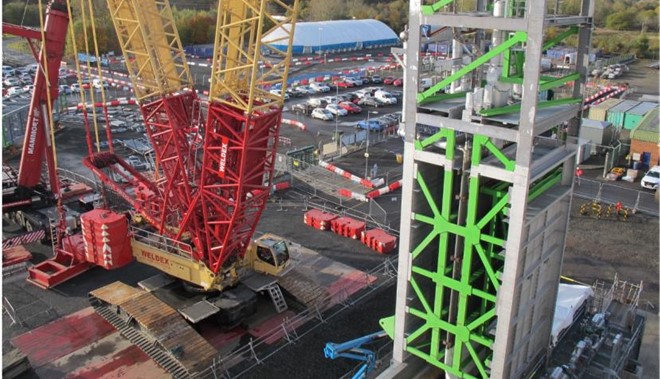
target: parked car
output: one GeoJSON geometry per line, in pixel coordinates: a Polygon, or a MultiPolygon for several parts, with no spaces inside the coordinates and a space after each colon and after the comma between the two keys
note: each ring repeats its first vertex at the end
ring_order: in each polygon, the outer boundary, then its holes
{"type": "Polygon", "coordinates": [[[309,87],[303,86],[298,86],[293,89],[293,91],[299,96],[301,96],[310,94],[310,90],[309,87]]]}
{"type": "Polygon", "coordinates": [[[133,155],[129,156],[126,160],[126,162],[134,168],[139,171],[144,171],[148,169],[148,166],[140,157],[133,155]]]}
{"type": "Polygon", "coordinates": [[[359,105],[375,107],[380,107],[378,106],[384,105],[374,97],[372,96],[366,95],[359,100],[357,104],[359,105]]]}
{"type": "Polygon", "coordinates": [[[648,171],[641,181],[641,187],[652,190],[657,190],[660,183],[660,166],[654,166],[648,171]]]}
{"type": "Polygon", "coordinates": [[[344,80],[338,79],[340,80],[336,80],[332,83],[336,86],[340,88],[351,88],[355,86],[352,82],[349,82],[344,80]]]}
{"type": "Polygon", "coordinates": [[[18,75],[18,79],[22,81],[23,82],[33,82],[34,80],[33,76],[29,73],[27,72],[23,72],[18,75]]]}
{"type": "Polygon", "coordinates": [[[297,89],[300,92],[304,94],[311,95],[313,95],[317,93],[317,91],[312,88],[308,86],[298,86],[297,89]]]}
{"type": "Polygon", "coordinates": [[[312,83],[308,86],[318,92],[323,92],[321,93],[329,92],[331,88],[323,83],[312,83]]]}
{"type": "Polygon", "coordinates": [[[106,81],[102,81],[99,79],[94,79],[92,83],[93,87],[99,89],[102,87],[106,89],[110,86],[109,85],[106,81]]]}
{"type": "Polygon", "coordinates": [[[366,130],[379,132],[382,131],[385,127],[380,120],[372,119],[370,120],[363,120],[358,122],[356,126],[356,128],[366,130]]]}
{"type": "Polygon", "coordinates": [[[383,83],[383,80],[381,76],[379,75],[372,75],[371,78],[371,83],[376,84],[383,83]]]}
{"type": "Polygon", "coordinates": [[[2,68],[2,76],[4,77],[11,76],[15,75],[15,69],[10,66],[3,65],[2,68]]]}
{"type": "Polygon", "coordinates": [[[392,83],[392,85],[399,87],[403,86],[403,78],[396,78],[392,83]]]}
{"type": "Polygon", "coordinates": [[[362,109],[357,105],[349,101],[347,101],[339,103],[339,106],[344,109],[349,113],[352,114],[361,113],[362,109]]]}
{"type": "Polygon", "coordinates": [[[388,76],[383,79],[383,84],[389,85],[393,85],[392,84],[396,78],[392,76],[388,76]]]}
{"type": "Polygon", "coordinates": [[[21,86],[22,82],[21,84],[20,80],[14,77],[9,77],[3,81],[3,84],[7,87],[21,86]]]}
{"type": "MultiPolygon", "coordinates": [[[[26,66],[25,66],[30,73],[34,74],[38,71],[39,65],[35,63],[36,64],[30,64],[26,66]]],[[[60,70],[62,70],[61,68],[60,70]]]]}
{"type": "Polygon", "coordinates": [[[394,96],[389,93],[385,91],[380,90],[375,92],[374,97],[376,100],[381,102],[385,104],[397,104],[397,100],[394,96]]]}
{"type": "MultiPolygon", "coordinates": [[[[272,94],[279,96],[280,94],[280,90],[276,89],[271,89],[269,92],[272,94]]],[[[288,100],[290,97],[288,92],[285,92],[284,95],[284,100],[288,100]]]]}
{"type": "Polygon", "coordinates": [[[28,92],[28,93],[33,91],[34,87],[34,85],[33,84],[29,84],[24,86],[22,87],[24,88],[22,88],[24,92],[28,92]]]}
{"type": "Polygon", "coordinates": [[[361,80],[355,77],[347,77],[343,79],[346,83],[352,84],[352,86],[360,86],[363,84],[361,80]]]}
{"type": "Polygon", "coordinates": [[[14,87],[9,87],[7,90],[7,95],[9,95],[9,96],[21,94],[25,92],[23,88],[16,86],[12,86],[14,87]]]}
{"type": "Polygon", "coordinates": [[[333,120],[334,116],[331,112],[323,108],[316,108],[312,111],[311,116],[313,118],[328,121],[333,120]]]}
{"type": "Polygon", "coordinates": [[[66,85],[59,85],[59,93],[61,94],[70,95],[72,92],[70,87],[66,85]]]}
{"type": "MultiPolygon", "coordinates": [[[[70,86],[72,93],[79,93],[81,88],[80,84],[78,83],[74,83],[70,86]]],[[[82,87],[84,89],[89,89],[90,87],[90,86],[89,82],[83,82],[82,87]]]]}
{"type": "Polygon", "coordinates": [[[291,111],[294,112],[299,112],[305,114],[309,113],[310,111],[313,107],[311,107],[306,103],[298,103],[300,104],[295,104],[291,107],[291,111]]]}
{"type": "Polygon", "coordinates": [[[308,106],[315,107],[320,107],[322,108],[326,106],[327,105],[327,101],[325,99],[321,98],[309,98],[306,103],[308,106]]]}
{"type": "Polygon", "coordinates": [[[348,111],[338,105],[339,104],[334,103],[332,104],[328,104],[325,109],[332,113],[333,115],[338,116],[346,116],[348,113],[348,111]]]}

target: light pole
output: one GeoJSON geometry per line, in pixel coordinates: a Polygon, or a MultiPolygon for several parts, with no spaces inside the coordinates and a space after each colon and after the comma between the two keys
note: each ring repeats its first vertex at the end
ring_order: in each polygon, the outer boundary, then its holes
{"type": "Polygon", "coordinates": [[[378,114],[378,112],[376,111],[367,111],[367,126],[366,130],[367,134],[366,141],[366,149],[364,154],[365,158],[365,171],[364,178],[368,178],[368,170],[369,148],[369,144],[370,128],[371,130],[370,123],[370,114],[378,114]]]}
{"type": "MultiPolygon", "coordinates": [[[[339,140],[338,131],[338,122],[339,112],[335,113],[335,139],[337,139],[337,145],[339,149],[341,149],[340,138],[339,140]]],[[[336,94],[335,101],[337,105],[339,105],[338,90],[338,86],[336,86],[336,94]]],[[[341,156],[341,152],[340,150],[340,154],[341,156]]]]}

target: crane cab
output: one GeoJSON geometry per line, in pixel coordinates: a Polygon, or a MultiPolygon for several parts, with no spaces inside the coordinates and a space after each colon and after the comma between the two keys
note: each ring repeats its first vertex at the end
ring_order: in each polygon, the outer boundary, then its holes
{"type": "Polygon", "coordinates": [[[289,252],[286,240],[273,234],[265,234],[252,242],[249,247],[246,257],[250,266],[256,271],[262,273],[270,275],[277,276],[285,269],[289,260],[289,252]]]}

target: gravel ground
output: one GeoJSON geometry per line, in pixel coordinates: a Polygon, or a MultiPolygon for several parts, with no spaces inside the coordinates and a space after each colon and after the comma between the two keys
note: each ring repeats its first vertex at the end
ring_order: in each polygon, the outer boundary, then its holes
{"type": "Polygon", "coordinates": [[[643,281],[642,304],[643,308],[650,302],[654,308],[649,309],[657,312],[659,301],[659,262],[658,251],[660,251],[658,237],[659,224],[657,217],[651,217],[640,214],[634,215],[626,222],[613,219],[599,219],[580,215],[578,207],[586,201],[574,198],[563,266],[563,275],[591,284],[597,279],[612,281],[616,272],[620,279],[635,283],[643,281]]]}

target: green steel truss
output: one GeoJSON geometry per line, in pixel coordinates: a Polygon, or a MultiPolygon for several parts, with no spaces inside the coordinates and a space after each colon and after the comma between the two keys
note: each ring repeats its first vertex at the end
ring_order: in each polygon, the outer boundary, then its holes
{"type": "MultiPolygon", "coordinates": [[[[511,173],[515,168],[516,162],[510,158],[488,137],[481,135],[471,135],[472,147],[466,174],[440,163],[436,166],[422,162],[417,163],[415,171],[415,190],[421,194],[413,208],[412,219],[420,233],[411,242],[409,251],[411,268],[408,281],[411,292],[408,293],[405,350],[457,378],[490,378],[490,364],[493,357],[494,333],[496,322],[496,301],[503,271],[508,226],[509,196],[513,184],[476,175],[467,178],[467,192],[463,199],[465,206],[464,218],[459,216],[459,190],[462,177],[480,166],[486,156],[497,158],[495,163],[511,173]]],[[[521,84],[523,80],[522,73],[525,60],[521,47],[527,40],[527,32],[515,32],[508,35],[504,42],[417,96],[418,105],[465,96],[465,93],[442,93],[443,89],[501,54],[503,66],[500,78],[502,82],[521,84]]],[[[437,162],[455,161],[460,152],[456,142],[456,131],[441,127],[438,132],[415,142],[415,151],[431,151],[440,140],[445,140],[444,158],[437,162]]],[[[555,169],[530,186],[528,200],[532,200],[561,181],[561,169],[555,169]]],[[[580,80],[579,73],[571,72],[559,78],[542,77],[539,87],[541,91],[580,80]]],[[[520,111],[520,104],[515,104],[504,107],[482,110],[480,115],[488,117],[520,111]]],[[[422,14],[430,15],[441,10],[453,1],[443,0],[431,5],[422,6],[422,14]]],[[[581,99],[568,98],[537,103],[539,108],[580,102],[581,99]]],[[[578,31],[572,27],[543,45],[549,48],[578,31]]],[[[394,333],[394,316],[381,320],[381,325],[391,337],[394,333]]]]}
{"type": "MultiPolygon", "coordinates": [[[[411,274],[409,280],[415,298],[408,305],[409,324],[415,326],[409,330],[406,339],[406,351],[459,378],[488,378],[493,351],[495,318],[495,305],[504,265],[504,249],[508,227],[509,190],[512,184],[475,176],[469,178],[467,197],[463,199],[467,205],[466,218],[460,223],[457,213],[456,186],[460,173],[449,166],[440,171],[435,167],[427,169],[422,167],[415,172],[415,187],[423,194],[424,204],[418,204],[412,218],[429,231],[419,242],[411,246],[411,274]],[[456,315],[449,314],[451,292],[457,294],[456,315]],[[462,250],[455,254],[453,247],[458,238],[463,239],[462,250]]],[[[478,167],[485,155],[494,156],[507,171],[515,170],[515,162],[507,157],[488,137],[474,134],[470,168],[478,167]]],[[[415,151],[429,150],[439,140],[446,140],[445,158],[451,161],[458,155],[455,130],[442,128],[436,133],[415,143],[415,151]]],[[[530,186],[530,202],[561,180],[561,169],[555,169],[530,186]]],[[[381,320],[381,325],[391,336],[394,332],[394,316],[381,320]]]]}

